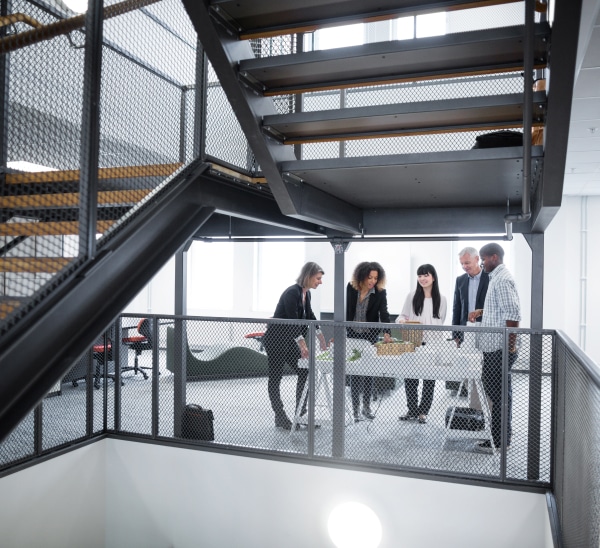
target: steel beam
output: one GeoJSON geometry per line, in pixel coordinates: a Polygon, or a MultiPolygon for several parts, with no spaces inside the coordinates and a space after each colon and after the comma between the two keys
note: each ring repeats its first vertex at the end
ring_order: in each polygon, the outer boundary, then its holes
{"type": "Polygon", "coordinates": [[[531,228],[530,232],[544,232],[561,206],[563,189],[573,92],[577,54],[578,38],[582,0],[556,2],[552,35],[552,53],[549,60],[550,75],[548,89],[547,115],[545,133],[545,156],[543,173],[535,197],[531,228]]]}
{"type": "Polygon", "coordinates": [[[337,212],[333,220],[329,214],[321,217],[319,208],[313,209],[316,204],[312,200],[314,193],[296,189],[292,191],[284,181],[278,167],[281,162],[295,160],[293,147],[280,144],[263,136],[260,121],[263,116],[275,113],[274,102],[251,88],[242,86],[238,79],[237,65],[241,60],[252,58],[253,54],[249,43],[239,41],[235,35],[228,33],[224,27],[213,21],[207,3],[190,0],[184,0],[184,5],[196,30],[214,70],[253,151],[280,209],[284,214],[320,224],[349,233],[359,233],[359,226],[362,219],[360,210],[343,201],[322,193],[322,198],[334,205],[333,209],[337,212]]]}

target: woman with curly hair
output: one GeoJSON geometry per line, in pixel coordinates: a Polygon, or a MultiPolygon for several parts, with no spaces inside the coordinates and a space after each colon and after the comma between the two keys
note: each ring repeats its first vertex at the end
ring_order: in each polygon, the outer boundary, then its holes
{"type": "MultiPolygon", "coordinates": [[[[390,319],[387,307],[387,294],[384,288],[386,279],[384,270],[378,262],[361,262],[355,268],[351,280],[347,286],[346,311],[346,321],[384,323],[389,323],[390,319]]],[[[351,396],[355,423],[360,420],[360,400],[361,392],[363,401],[362,416],[370,420],[375,419],[370,407],[373,382],[373,377],[358,375],[350,375],[351,396]]],[[[377,342],[381,332],[381,328],[359,327],[347,327],[347,337],[367,340],[373,343],[377,342]]],[[[384,342],[391,342],[390,330],[384,330],[384,342]]]]}

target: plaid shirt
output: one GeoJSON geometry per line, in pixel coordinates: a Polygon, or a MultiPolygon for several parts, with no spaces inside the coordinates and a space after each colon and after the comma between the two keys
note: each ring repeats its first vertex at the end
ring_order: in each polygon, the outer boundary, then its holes
{"type": "MultiPolygon", "coordinates": [[[[484,304],[481,327],[506,327],[506,321],[521,321],[520,303],[514,279],[504,264],[499,264],[489,275],[489,284],[484,304]]],[[[503,348],[503,336],[499,333],[480,333],[479,337],[478,348],[484,352],[492,352],[503,348]]]]}

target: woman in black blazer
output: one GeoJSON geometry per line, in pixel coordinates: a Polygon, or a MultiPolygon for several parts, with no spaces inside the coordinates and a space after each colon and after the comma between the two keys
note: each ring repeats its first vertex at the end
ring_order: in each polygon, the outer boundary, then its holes
{"type": "MultiPolygon", "coordinates": [[[[283,370],[286,363],[297,373],[296,398],[296,409],[300,400],[308,374],[308,368],[298,368],[298,358],[308,358],[309,352],[305,338],[308,332],[308,327],[304,325],[269,324],[263,339],[263,343],[267,354],[269,375],[268,384],[268,393],[275,416],[275,426],[289,430],[292,424],[285,412],[280,393],[280,386],[283,374],[283,370]]],[[[311,298],[310,289],[315,289],[322,283],[323,269],[314,262],[308,262],[303,266],[295,284],[287,288],[281,296],[275,310],[273,318],[301,320],[317,320],[311,308],[311,298]]],[[[327,346],[323,335],[317,330],[317,335],[320,341],[321,349],[326,350],[327,346]]],[[[306,410],[306,402],[303,402],[302,415],[306,410]]]]}
{"type": "MultiPolygon", "coordinates": [[[[387,307],[387,296],[385,287],[385,271],[378,262],[363,262],[358,264],[354,270],[351,282],[347,285],[346,306],[346,321],[385,323],[389,323],[390,319],[387,307]]],[[[360,413],[360,396],[361,392],[363,401],[362,416],[371,420],[375,418],[370,408],[370,404],[373,382],[373,377],[356,375],[350,375],[351,396],[355,423],[359,421],[360,413]]],[[[382,330],[378,328],[359,328],[347,327],[347,337],[363,339],[375,344],[382,330]]],[[[384,333],[384,342],[391,342],[390,333],[388,329],[384,333]]]]}

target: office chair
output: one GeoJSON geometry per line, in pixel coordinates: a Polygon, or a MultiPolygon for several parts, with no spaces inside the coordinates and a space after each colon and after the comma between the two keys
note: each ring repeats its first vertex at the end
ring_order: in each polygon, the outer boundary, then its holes
{"type": "MultiPolygon", "coordinates": [[[[95,365],[93,379],[93,384],[96,389],[101,388],[100,380],[104,373],[115,382],[115,375],[107,372],[105,368],[108,362],[112,361],[112,340],[107,336],[105,345],[104,336],[100,336],[96,341],[91,350],[92,359],[95,365]]],[[[71,382],[74,388],[78,386],[78,381],[86,380],[89,363],[90,355],[89,351],[83,355],[69,372],[65,376],[61,382],[71,382]]]]}
{"type": "MultiPolygon", "coordinates": [[[[133,370],[135,374],[141,373],[145,379],[149,378],[144,369],[152,369],[152,367],[145,367],[139,366],[139,356],[145,351],[152,351],[152,328],[151,321],[146,318],[142,318],[137,325],[137,331],[140,335],[124,337],[122,340],[123,344],[135,351],[134,365],[131,367],[125,367],[121,369],[121,372],[133,370]]],[[[122,328],[126,331],[136,328],[134,326],[122,328]]]]}

